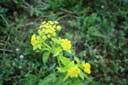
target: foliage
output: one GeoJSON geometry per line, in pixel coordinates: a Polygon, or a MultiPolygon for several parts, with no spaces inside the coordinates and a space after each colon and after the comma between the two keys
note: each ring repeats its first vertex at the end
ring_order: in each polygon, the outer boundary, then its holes
{"type": "MultiPolygon", "coordinates": [[[[127,69],[128,59],[128,23],[128,0],[113,0],[109,1],[105,0],[49,0],[0,0],[0,70],[0,84],[29,85],[39,83],[39,85],[43,85],[45,84],[50,85],[56,82],[56,85],[84,85],[88,84],[97,85],[108,84],[113,85],[117,84],[118,85],[127,85],[128,79],[127,81],[128,75],[127,76],[128,67],[127,69]],[[39,30],[38,26],[41,21],[46,21],[49,20],[54,21],[59,21],[62,26],[62,30],[57,32],[59,39],[55,40],[53,45],[53,41],[47,40],[47,44],[51,46],[54,50],[46,52],[42,51],[42,52],[38,49],[33,50],[30,44],[31,36],[34,32],[36,36],[39,34],[34,31],[39,30]],[[80,74],[78,78],[72,78],[68,77],[64,83],[63,79],[66,74],[66,72],[59,72],[64,70],[59,64],[55,56],[59,56],[59,51],[62,51],[62,45],[55,42],[62,38],[66,38],[71,41],[71,52],[63,51],[64,55],[60,59],[60,63],[64,66],[69,62],[62,62],[65,61],[74,61],[75,65],[82,61],[87,62],[91,64],[91,72],[90,76],[84,76],[85,81],[80,79],[84,78],[80,74]],[[93,78],[93,80],[91,83],[88,80],[93,78]],[[45,55],[47,57],[41,57],[45,55]]],[[[84,68],[80,68],[84,72],[84,68]]],[[[71,73],[70,69],[68,73],[71,73]]],[[[90,67],[87,65],[88,69],[90,67]]]]}

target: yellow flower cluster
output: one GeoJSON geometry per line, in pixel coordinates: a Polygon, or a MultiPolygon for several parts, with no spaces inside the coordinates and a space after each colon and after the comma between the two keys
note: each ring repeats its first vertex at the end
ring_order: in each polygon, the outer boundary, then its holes
{"type": "Polygon", "coordinates": [[[72,67],[69,69],[67,74],[71,77],[78,77],[79,73],[80,75],[80,70],[77,66],[73,66],[75,67],[72,67]]]}
{"type": "Polygon", "coordinates": [[[61,39],[61,48],[62,46],[63,50],[67,51],[70,50],[72,45],[71,46],[71,41],[67,39],[61,39]]]}
{"type": "Polygon", "coordinates": [[[92,73],[91,72],[91,65],[89,63],[85,63],[84,65],[83,63],[84,72],[88,74],[92,73]]]}
{"type": "Polygon", "coordinates": [[[41,44],[43,40],[44,41],[49,38],[52,38],[56,36],[56,32],[61,30],[62,27],[61,27],[57,21],[46,21],[48,22],[44,21],[43,21],[39,27],[38,34],[37,35],[35,34],[32,35],[31,39],[31,43],[34,49],[41,48],[41,44]]]}
{"type": "Polygon", "coordinates": [[[45,21],[43,22],[42,22],[39,28],[38,34],[39,33],[41,35],[48,37],[46,38],[51,38],[56,36],[56,31],[60,31],[62,27],[61,27],[57,21],[46,21],[48,22],[45,21]]]}
{"type": "Polygon", "coordinates": [[[31,43],[33,47],[33,49],[40,48],[40,44],[38,40],[38,35],[37,37],[34,33],[31,38],[31,43]]]}
{"type": "MultiPolygon", "coordinates": [[[[76,66],[69,68],[67,71],[67,75],[69,75],[71,77],[78,77],[78,76],[80,73],[80,68],[77,66],[76,66]]],[[[91,74],[91,65],[89,63],[85,63],[84,65],[83,63],[83,69],[86,74],[91,74]]]]}

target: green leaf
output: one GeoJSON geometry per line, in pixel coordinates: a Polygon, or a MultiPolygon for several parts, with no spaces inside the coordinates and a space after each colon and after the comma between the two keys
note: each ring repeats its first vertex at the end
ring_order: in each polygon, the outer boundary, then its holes
{"type": "Polygon", "coordinates": [[[58,56],[62,50],[59,46],[58,48],[54,48],[53,52],[53,56],[58,56]]]}
{"type": "Polygon", "coordinates": [[[26,76],[26,82],[27,80],[26,85],[36,85],[36,83],[37,83],[39,79],[36,75],[30,74],[26,76]]]}
{"type": "Polygon", "coordinates": [[[93,78],[92,77],[88,77],[85,73],[84,75],[85,77],[88,81],[92,82],[93,80],[93,78]]]}
{"type": "Polygon", "coordinates": [[[79,77],[80,76],[81,79],[84,80],[84,74],[81,70],[79,77]]]}
{"type": "Polygon", "coordinates": [[[56,38],[52,38],[52,41],[55,43],[60,44],[60,40],[56,38]]]}
{"type": "MultiPolygon", "coordinates": [[[[86,84],[83,83],[83,81],[81,79],[77,78],[76,79],[72,79],[72,80],[68,81],[69,83],[68,85],[86,85],[86,84]]],[[[88,85],[88,84],[87,85],[88,85]]]]}
{"type": "Polygon", "coordinates": [[[67,58],[63,56],[62,56],[59,58],[62,64],[66,66],[67,65],[71,63],[71,61],[67,58]]]}
{"type": "Polygon", "coordinates": [[[46,63],[48,60],[50,53],[51,52],[44,52],[42,57],[43,63],[46,63]]]}
{"type": "Polygon", "coordinates": [[[57,67],[58,71],[61,72],[65,72],[70,68],[66,67],[57,67]]]}
{"type": "Polygon", "coordinates": [[[52,74],[50,74],[46,77],[45,78],[40,80],[38,85],[49,85],[49,83],[55,82],[56,76],[53,72],[52,74]]]}
{"type": "Polygon", "coordinates": [[[79,65],[80,63],[80,59],[79,58],[75,56],[74,59],[79,65]]]}
{"type": "Polygon", "coordinates": [[[74,62],[75,61],[72,61],[69,59],[63,56],[59,56],[61,57],[58,57],[61,62],[62,66],[61,66],[57,68],[58,70],[58,71],[62,72],[66,72],[69,68],[75,65],[74,62]]]}

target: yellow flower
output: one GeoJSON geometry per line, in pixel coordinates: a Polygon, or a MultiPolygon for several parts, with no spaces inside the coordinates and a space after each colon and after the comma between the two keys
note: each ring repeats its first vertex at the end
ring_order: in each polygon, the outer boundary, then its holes
{"type": "Polygon", "coordinates": [[[62,27],[59,25],[57,27],[56,25],[56,30],[60,31],[62,27]]]}
{"type": "Polygon", "coordinates": [[[84,65],[83,63],[84,72],[88,74],[92,73],[91,72],[91,65],[89,63],[85,63],[84,65]]]}
{"type": "Polygon", "coordinates": [[[45,21],[44,21],[40,24],[45,24],[47,22],[45,21]]]}
{"type": "Polygon", "coordinates": [[[80,69],[76,66],[74,67],[72,67],[69,69],[67,74],[71,77],[78,77],[78,76],[80,73],[80,69]]]}
{"type": "Polygon", "coordinates": [[[34,33],[31,38],[31,43],[34,47],[35,46],[37,42],[36,35],[34,33]]]}
{"type": "Polygon", "coordinates": [[[54,21],[48,21],[49,24],[52,25],[54,24],[54,21]]]}
{"type": "Polygon", "coordinates": [[[70,41],[67,39],[62,39],[61,41],[61,45],[63,49],[63,50],[67,51],[71,49],[71,41],[70,41]]]}
{"type": "Polygon", "coordinates": [[[55,32],[55,29],[51,28],[52,29],[47,29],[48,33],[52,34],[53,33],[55,32]]]}
{"type": "MultiPolygon", "coordinates": [[[[38,40],[42,39],[38,36],[34,34],[33,34],[31,38],[31,43],[33,47],[34,50],[38,48],[39,50],[41,47],[41,42],[38,40]]],[[[43,37],[42,36],[42,38],[43,38],[43,37]]]]}
{"type": "Polygon", "coordinates": [[[59,24],[59,22],[58,21],[54,21],[55,24],[59,24]]]}
{"type": "Polygon", "coordinates": [[[48,37],[46,38],[52,38],[56,36],[56,31],[60,31],[61,30],[61,26],[57,24],[59,23],[56,21],[43,21],[39,27],[39,28],[38,32],[39,36],[44,36],[44,35],[48,37]]]}

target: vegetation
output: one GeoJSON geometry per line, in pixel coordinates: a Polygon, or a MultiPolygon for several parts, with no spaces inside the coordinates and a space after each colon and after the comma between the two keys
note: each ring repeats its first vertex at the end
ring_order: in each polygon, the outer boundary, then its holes
{"type": "Polygon", "coordinates": [[[0,0],[0,85],[46,85],[53,85],[51,84],[60,85],[121,85],[127,85],[128,79],[128,17],[128,0],[113,0],[109,1],[105,0],[0,0]]]}

